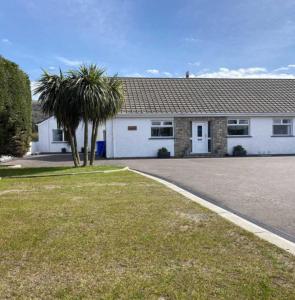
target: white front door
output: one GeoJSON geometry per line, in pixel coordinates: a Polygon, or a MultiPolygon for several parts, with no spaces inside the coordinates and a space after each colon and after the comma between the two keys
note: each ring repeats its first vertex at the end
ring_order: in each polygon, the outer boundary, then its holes
{"type": "Polygon", "coordinates": [[[196,154],[204,153],[208,153],[208,122],[193,122],[192,125],[192,153],[198,153],[196,154]]]}

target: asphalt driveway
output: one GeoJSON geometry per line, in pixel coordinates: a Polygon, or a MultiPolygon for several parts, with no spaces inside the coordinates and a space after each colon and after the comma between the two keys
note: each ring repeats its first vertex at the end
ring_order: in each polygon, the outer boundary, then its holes
{"type": "MultiPolygon", "coordinates": [[[[97,164],[107,164],[126,165],[137,170],[144,172],[163,178],[180,186],[206,199],[232,211],[286,238],[295,242],[295,157],[248,157],[246,158],[203,158],[181,159],[141,159],[119,160],[107,160],[97,161],[97,164]]],[[[53,156],[34,157],[23,160],[15,161],[25,166],[36,166],[59,165],[71,164],[70,156],[53,156]]]]}
{"type": "Polygon", "coordinates": [[[232,211],[286,238],[295,242],[295,157],[250,157],[248,158],[209,158],[181,159],[157,160],[158,159],[146,160],[137,160],[121,161],[120,163],[141,171],[163,178],[180,186],[206,199],[232,211]]]}

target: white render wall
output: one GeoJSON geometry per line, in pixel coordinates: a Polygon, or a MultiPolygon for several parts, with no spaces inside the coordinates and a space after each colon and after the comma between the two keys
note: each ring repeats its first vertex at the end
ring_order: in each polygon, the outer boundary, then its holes
{"type": "MultiPolygon", "coordinates": [[[[166,120],[166,118],[120,118],[116,118],[106,122],[106,142],[107,158],[134,157],[153,157],[157,156],[158,149],[164,147],[168,149],[173,157],[174,155],[174,139],[151,139],[151,120],[166,120]],[[137,131],[128,131],[128,126],[137,126],[137,131]]],[[[170,118],[169,120],[174,120],[170,118]]]]}
{"type": "MultiPolygon", "coordinates": [[[[277,154],[295,154],[295,137],[273,137],[273,131],[272,133],[273,123],[273,117],[251,117],[250,120],[250,137],[228,137],[228,154],[232,155],[233,147],[237,145],[242,145],[246,150],[248,155],[277,154]]],[[[295,132],[295,121],[292,117],[287,119],[293,119],[293,135],[295,132]]]]}
{"type": "MultiPolygon", "coordinates": [[[[56,118],[52,117],[38,124],[38,134],[39,138],[38,142],[33,142],[32,149],[33,153],[39,152],[43,153],[56,152],[61,152],[61,148],[66,148],[69,153],[71,150],[70,145],[66,142],[53,142],[53,135],[52,130],[57,128],[56,118]]],[[[84,126],[83,122],[81,122],[76,132],[77,140],[77,144],[79,153],[84,145],[84,126]]],[[[103,140],[103,132],[106,126],[102,125],[99,127],[97,141],[103,140]]],[[[89,123],[88,133],[89,139],[88,143],[90,147],[91,141],[91,133],[92,127],[89,123]]]]}
{"type": "MultiPolygon", "coordinates": [[[[99,129],[97,141],[103,140],[103,132],[106,128],[106,134],[107,158],[133,157],[155,157],[159,148],[165,147],[171,152],[171,156],[174,156],[174,139],[151,139],[151,120],[173,120],[173,118],[117,118],[107,121],[106,126],[102,125],[99,129]],[[137,126],[137,131],[128,131],[128,126],[137,126]]],[[[248,155],[279,154],[295,154],[295,137],[272,137],[273,117],[250,117],[250,137],[228,137],[227,141],[228,143],[228,154],[232,154],[233,147],[237,145],[242,145],[247,151],[248,155]]],[[[32,152],[61,152],[61,148],[66,148],[70,153],[70,146],[65,142],[52,142],[52,129],[57,129],[57,124],[55,119],[51,117],[38,125],[39,135],[39,141],[32,143],[32,152]]],[[[84,127],[82,122],[77,129],[78,150],[81,151],[84,142],[84,127]]],[[[295,119],[293,119],[293,135],[295,132],[295,119]]],[[[89,127],[89,146],[90,144],[91,124],[89,127]]]]}

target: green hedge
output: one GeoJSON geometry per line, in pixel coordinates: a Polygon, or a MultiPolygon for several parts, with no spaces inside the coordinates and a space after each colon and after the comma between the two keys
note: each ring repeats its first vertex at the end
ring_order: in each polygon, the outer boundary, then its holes
{"type": "Polygon", "coordinates": [[[30,82],[28,76],[14,63],[5,59],[0,56],[0,155],[4,155],[23,156],[28,150],[31,137],[31,97],[30,82]]]}

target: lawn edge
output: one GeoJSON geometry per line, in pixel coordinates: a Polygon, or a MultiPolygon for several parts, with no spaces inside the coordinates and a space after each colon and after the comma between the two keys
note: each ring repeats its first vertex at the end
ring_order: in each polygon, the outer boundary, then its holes
{"type": "Polygon", "coordinates": [[[176,192],[184,196],[194,202],[214,212],[218,215],[236,225],[243,229],[252,233],[256,236],[290,253],[295,256],[295,243],[292,242],[276,234],[271,232],[264,228],[259,226],[254,223],[247,220],[237,215],[206,200],[200,197],[195,195],[188,191],[170,182],[160,178],[132,169],[128,169],[133,172],[141,175],[158,182],[162,184],[176,192]]]}
{"type": "Polygon", "coordinates": [[[55,174],[33,175],[20,175],[10,176],[0,177],[0,181],[2,179],[6,179],[25,178],[32,178],[51,177],[69,176],[82,175],[88,174],[103,173],[111,173],[123,171],[128,171],[129,169],[128,167],[124,167],[119,169],[103,170],[90,171],[80,172],[60,173],[55,174]]]}

